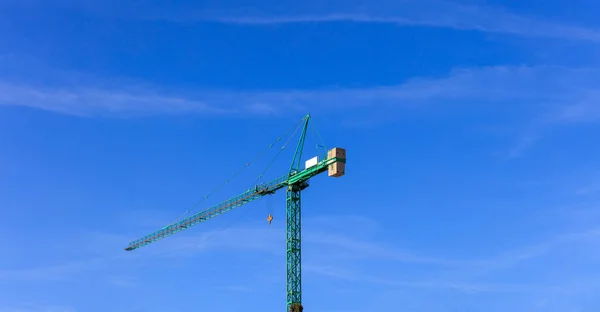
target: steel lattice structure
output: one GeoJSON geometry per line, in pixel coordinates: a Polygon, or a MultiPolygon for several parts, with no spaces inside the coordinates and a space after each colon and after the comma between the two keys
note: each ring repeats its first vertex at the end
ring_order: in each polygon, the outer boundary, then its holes
{"type": "Polygon", "coordinates": [[[309,186],[308,180],[328,170],[328,176],[338,177],[345,174],[346,152],[341,148],[336,148],[329,150],[326,158],[307,165],[304,169],[300,170],[301,159],[310,115],[306,115],[302,120],[300,137],[294,155],[289,172],[285,175],[266,183],[256,185],[239,195],[190,216],[129,243],[125,250],[131,251],[155,242],[241,206],[267,195],[273,194],[280,189],[286,188],[286,249],[287,271],[286,277],[287,299],[287,311],[302,311],[301,252],[301,196],[302,190],[309,186]]]}

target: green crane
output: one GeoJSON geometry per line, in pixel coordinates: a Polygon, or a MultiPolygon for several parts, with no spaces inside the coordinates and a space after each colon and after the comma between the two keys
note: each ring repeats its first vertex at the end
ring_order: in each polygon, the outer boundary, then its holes
{"type": "Polygon", "coordinates": [[[328,151],[326,157],[320,161],[315,157],[305,162],[305,168],[301,170],[301,159],[310,115],[306,115],[300,123],[301,134],[288,173],[267,183],[257,184],[238,196],[224,201],[214,206],[201,211],[129,243],[125,250],[131,251],[155,242],[231,210],[258,199],[266,195],[270,195],[281,189],[286,188],[286,248],[287,272],[286,276],[287,300],[287,312],[301,312],[303,308],[301,302],[302,297],[301,286],[301,193],[308,185],[309,179],[326,171],[330,177],[339,177],[345,174],[346,151],[342,148],[334,148],[328,151]]]}

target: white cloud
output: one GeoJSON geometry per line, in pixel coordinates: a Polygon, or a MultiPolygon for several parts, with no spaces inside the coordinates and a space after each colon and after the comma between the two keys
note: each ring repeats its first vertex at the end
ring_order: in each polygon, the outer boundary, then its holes
{"type": "MultiPolygon", "coordinates": [[[[574,274],[568,271],[562,272],[550,266],[544,274],[551,278],[551,282],[528,276],[527,272],[520,273],[517,278],[501,277],[499,282],[496,277],[504,275],[524,263],[530,261],[537,263],[551,261],[556,254],[565,254],[565,250],[571,251],[574,244],[581,250],[589,250],[588,255],[594,253],[600,241],[600,228],[593,228],[589,230],[560,234],[536,244],[504,252],[486,259],[471,259],[460,261],[456,261],[452,271],[440,271],[433,267],[427,271],[431,274],[420,273],[410,278],[403,273],[407,269],[393,270],[386,269],[387,274],[382,274],[381,270],[375,269],[377,265],[372,262],[353,268],[346,263],[340,262],[326,264],[313,262],[306,263],[302,266],[306,272],[352,283],[380,285],[390,289],[398,288],[409,289],[449,289],[468,294],[475,293],[519,293],[531,295],[540,294],[547,296],[554,295],[568,295],[579,294],[586,290],[600,288],[600,284],[585,273],[574,274]]],[[[579,260],[572,258],[575,262],[579,260]]],[[[561,263],[568,266],[566,262],[561,263]]]]}
{"type": "Polygon", "coordinates": [[[108,283],[118,287],[125,288],[129,288],[137,286],[137,284],[136,279],[130,276],[112,276],[108,278],[108,283]]]}
{"type": "Polygon", "coordinates": [[[414,26],[437,27],[517,35],[531,37],[541,37],[591,41],[596,42],[600,41],[600,31],[595,29],[588,29],[580,27],[556,24],[513,14],[503,10],[481,7],[470,7],[444,2],[435,1],[427,8],[425,4],[411,5],[408,9],[401,4],[391,12],[367,13],[356,12],[352,13],[339,13],[333,12],[319,15],[315,14],[298,15],[293,13],[285,15],[273,15],[265,14],[257,16],[225,16],[221,17],[183,16],[177,18],[184,20],[213,20],[225,23],[256,25],[327,22],[344,22],[392,24],[402,26],[414,26]],[[435,11],[429,9],[433,6],[438,7],[435,11]]]}
{"type": "MultiPolygon", "coordinates": [[[[475,294],[514,293],[530,296],[537,294],[551,295],[565,293],[565,290],[580,291],[565,281],[558,278],[549,283],[534,279],[505,279],[498,281],[486,277],[498,276],[499,270],[510,270],[527,261],[541,262],[552,259],[553,254],[564,246],[579,244],[577,248],[586,249],[597,244],[597,240],[600,236],[598,229],[557,235],[539,243],[509,251],[484,259],[463,259],[452,261],[419,256],[414,253],[393,245],[386,246],[379,243],[377,237],[365,238],[383,231],[377,221],[363,217],[330,215],[305,220],[306,230],[303,269],[306,274],[336,280],[351,289],[356,285],[394,289],[429,291],[451,291],[456,294],[475,294]],[[361,256],[329,260],[316,256],[325,252],[355,254],[360,252],[361,256]],[[411,263],[427,265],[426,272],[420,271],[409,274],[411,263]],[[337,224],[341,221],[349,223],[344,232],[328,226],[337,224]],[[443,271],[452,268],[451,272],[443,271]]],[[[260,226],[237,227],[221,231],[204,232],[200,235],[188,235],[181,233],[179,237],[168,238],[169,242],[161,242],[134,253],[136,262],[126,258],[99,258],[93,261],[68,263],[57,268],[49,267],[15,272],[9,275],[1,275],[7,283],[19,280],[42,282],[49,277],[81,276],[85,273],[99,272],[104,281],[119,287],[131,287],[137,284],[133,277],[148,268],[152,272],[170,271],[174,262],[181,260],[174,257],[208,256],[219,258],[211,252],[227,252],[229,258],[237,252],[252,260],[252,254],[260,254],[260,263],[267,265],[273,261],[283,261],[285,240],[283,224],[274,227],[260,226]],[[119,275],[124,269],[128,272],[127,276],[119,275]],[[156,261],[152,266],[144,261],[156,261]],[[165,257],[173,257],[165,261],[165,257]]],[[[103,235],[92,233],[84,238],[93,244],[107,236],[111,245],[123,239],[121,235],[103,235]]],[[[235,292],[247,292],[254,291],[243,283],[219,286],[224,290],[235,292]]],[[[72,312],[72,310],[0,310],[2,312],[72,312]]],[[[571,273],[557,270],[557,278],[571,273]]],[[[598,287],[594,283],[587,281],[584,287],[598,287]]],[[[190,264],[199,263],[195,258],[190,264]]],[[[569,278],[579,277],[571,274],[569,278]]]]}
{"type": "Polygon", "coordinates": [[[592,184],[584,187],[580,188],[576,190],[576,193],[580,195],[587,195],[594,194],[600,192],[600,184],[592,184]]]}
{"type": "MultiPolygon", "coordinates": [[[[391,276],[383,277],[379,277],[373,274],[371,270],[365,270],[361,272],[345,269],[338,266],[330,266],[314,265],[309,263],[303,266],[305,271],[311,273],[315,273],[320,275],[351,282],[366,283],[391,287],[430,288],[440,288],[451,289],[466,293],[491,292],[529,292],[539,290],[549,290],[560,291],[562,288],[549,285],[521,284],[517,283],[486,283],[464,282],[459,278],[454,281],[444,279],[432,280],[421,280],[399,279],[391,276]]],[[[397,272],[390,272],[394,276],[397,272]]]]}
{"type": "Polygon", "coordinates": [[[245,91],[241,90],[187,91],[173,97],[174,90],[163,91],[151,86],[143,87],[137,86],[117,88],[104,88],[96,86],[66,86],[62,87],[32,86],[0,81],[0,104],[32,107],[62,113],[86,116],[94,115],[113,116],[144,114],[161,114],[188,113],[218,116],[259,114],[266,115],[284,112],[301,113],[317,107],[323,113],[338,113],[342,107],[346,113],[358,108],[393,110],[399,108],[466,106],[474,108],[553,108],[552,113],[544,122],[579,122],[597,120],[600,116],[600,111],[596,105],[600,87],[600,70],[545,66],[525,67],[496,66],[491,67],[456,69],[444,77],[423,77],[410,79],[398,85],[366,88],[335,88],[310,90],[245,91]]]}
{"type": "Polygon", "coordinates": [[[250,287],[246,286],[235,285],[231,285],[223,288],[226,290],[232,292],[244,292],[246,293],[251,292],[254,290],[250,287]]]}
{"type": "Polygon", "coordinates": [[[21,305],[0,306],[0,312],[77,312],[74,308],[69,307],[57,306],[46,305],[30,304],[24,304],[21,305]]]}
{"type": "Polygon", "coordinates": [[[407,80],[397,85],[363,88],[326,88],[314,90],[267,90],[259,91],[237,90],[169,90],[145,84],[132,83],[117,87],[97,83],[80,85],[71,83],[60,87],[29,85],[0,80],[0,105],[22,106],[78,116],[124,117],[169,114],[187,114],[216,117],[281,116],[287,114],[297,115],[316,110],[321,114],[335,114],[342,124],[356,127],[369,126],[395,121],[406,110],[447,112],[449,117],[468,111],[517,120],[512,127],[520,127],[517,142],[506,152],[509,158],[520,157],[542,137],[545,130],[549,127],[599,122],[600,115],[600,69],[590,68],[574,68],[555,66],[492,66],[476,68],[458,68],[441,77],[418,77],[407,80]],[[529,116],[525,122],[523,116],[529,116]]]}
{"type": "MultiPolygon", "coordinates": [[[[398,246],[386,246],[377,242],[376,237],[370,240],[364,239],[363,230],[367,229],[367,233],[373,234],[372,229],[379,226],[375,221],[353,216],[330,216],[304,220],[308,228],[304,237],[306,258],[309,262],[304,265],[305,271],[344,280],[362,282],[401,287],[451,288],[463,291],[521,291],[536,286],[505,283],[501,284],[469,281],[474,279],[483,278],[489,274],[502,269],[509,269],[519,264],[549,255],[551,251],[559,250],[564,246],[577,244],[596,245],[600,236],[600,229],[561,234],[540,243],[509,251],[484,259],[447,259],[422,256],[412,251],[402,249],[398,246]],[[365,264],[370,268],[375,263],[391,261],[400,266],[411,264],[427,265],[432,273],[439,272],[439,276],[428,274],[429,278],[417,275],[412,279],[398,279],[396,271],[392,271],[385,277],[377,277],[378,270],[365,269],[362,273],[350,268],[354,264],[365,264]],[[348,220],[358,226],[352,226],[352,232],[341,232],[337,230],[323,231],[329,228],[326,224],[336,224],[341,220],[348,220]],[[329,252],[338,256],[349,255],[342,260],[319,256],[329,252]]],[[[131,271],[131,265],[139,266],[141,260],[148,261],[158,260],[164,264],[164,258],[189,257],[219,251],[251,253],[260,253],[264,257],[284,257],[285,232],[282,226],[276,227],[245,227],[206,232],[199,235],[189,235],[181,234],[177,237],[168,238],[169,242],[157,243],[136,252],[96,258],[86,261],[75,261],[60,265],[19,270],[8,270],[0,271],[0,280],[11,281],[40,281],[65,278],[87,272],[100,271],[107,274],[126,267],[131,271]]],[[[136,286],[135,279],[131,276],[109,275],[107,282],[117,286],[126,287],[136,286]]],[[[101,235],[97,233],[89,233],[91,243],[107,236],[111,242],[122,235],[101,235]]]]}
{"type": "Polygon", "coordinates": [[[169,5],[157,2],[152,5],[139,6],[134,3],[128,5],[120,1],[82,1],[59,0],[62,5],[76,6],[83,10],[97,14],[118,16],[122,18],[154,20],[166,20],[176,22],[212,21],[248,25],[271,25],[295,23],[333,22],[342,21],[364,23],[383,23],[404,26],[414,26],[437,27],[498,33],[534,37],[543,37],[595,41],[600,41],[600,31],[596,30],[550,22],[536,17],[521,16],[500,7],[466,5],[455,1],[433,0],[406,0],[400,1],[386,0],[364,1],[329,1],[325,3],[315,0],[299,1],[278,1],[276,5],[272,3],[238,3],[234,1],[227,1],[223,3],[198,5],[190,4],[169,5]]]}
{"type": "MultiPolygon", "coordinates": [[[[190,257],[213,252],[232,251],[247,253],[258,253],[268,257],[285,257],[285,228],[281,225],[224,228],[217,230],[203,231],[199,234],[191,235],[183,233],[135,251],[127,253],[117,247],[126,244],[126,236],[93,232],[82,235],[75,235],[71,244],[78,245],[84,240],[91,250],[97,249],[100,255],[86,260],[72,261],[61,264],[26,269],[0,270],[0,281],[50,281],[93,271],[109,272],[113,269],[127,267],[134,262],[169,258],[190,257]]],[[[423,263],[444,264],[443,260],[417,256],[408,251],[385,246],[360,238],[362,230],[375,227],[375,221],[355,216],[322,216],[317,218],[304,220],[308,235],[304,237],[305,246],[304,250],[317,256],[325,252],[345,253],[349,255],[359,252],[362,259],[370,260],[385,259],[412,263],[423,263]],[[347,220],[358,237],[354,240],[336,233],[327,224],[336,225],[340,220],[347,220]]],[[[130,285],[134,281],[131,276],[109,275],[108,282],[120,286],[130,285]]],[[[89,253],[85,248],[83,252],[89,253]]]]}
{"type": "Polygon", "coordinates": [[[555,122],[595,122],[600,121],[600,89],[596,88],[589,91],[588,96],[570,105],[564,107],[564,109],[559,112],[555,118],[555,122]]]}
{"type": "Polygon", "coordinates": [[[313,244],[323,246],[330,252],[340,254],[342,251],[351,258],[358,259],[367,259],[371,260],[380,259],[384,259],[408,263],[423,263],[439,265],[453,265],[457,262],[430,257],[420,256],[411,251],[390,247],[371,241],[367,241],[342,235],[338,235],[329,233],[311,233],[305,235],[305,239],[309,244],[313,244]]]}
{"type": "Polygon", "coordinates": [[[5,83],[0,83],[0,104],[26,106],[41,109],[51,110],[57,112],[77,115],[112,114],[118,115],[145,112],[150,113],[154,112],[173,113],[184,111],[212,114],[222,114],[231,112],[227,110],[211,106],[204,102],[200,101],[177,97],[172,97],[156,94],[149,89],[141,93],[124,92],[119,90],[104,90],[84,87],[73,89],[52,88],[42,87],[37,88],[28,86],[5,83]]]}
{"type": "Polygon", "coordinates": [[[600,240],[600,228],[591,228],[585,230],[572,232],[562,233],[550,238],[546,241],[506,252],[502,255],[487,261],[483,261],[477,266],[486,270],[490,270],[497,269],[514,265],[520,262],[530,260],[545,255],[554,249],[562,247],[566,245],[586,242],[590,239],[596,240],[600,240]]]}
{"type": "Polygon", "coordinates": [[[128,258],[116,256],[117,257],[106,257],[66,262],[62,264],[20,269],[10,269],[0,270],[0,281],[20,280],[27,281],[45,281],[62,279],[85,271],[106,269],[110,264],[111,262],[128,258]]]}

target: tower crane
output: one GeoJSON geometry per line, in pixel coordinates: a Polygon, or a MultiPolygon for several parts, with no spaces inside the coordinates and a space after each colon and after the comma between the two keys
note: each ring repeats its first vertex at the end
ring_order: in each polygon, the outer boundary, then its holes
{"type": "MultiPolygon", "coordinates": [[[[337,147],[327,151],[327,156],[320,161],[316,156],[305,162],[305,168],[301,170],[301,160],[310,114],[302,119],[297,130],[301,129],[299,140],[288,173],[266,183],[255,185],[239,195],[166,226],[139,239],[130,242],[124,250],[131,251],[155,242],[213,218],[226,212],[268,195],[274,194],[277,190],[286,189],[286,252],[287,270],[286,279],[287,301],[287,312],[299,312],[303,310],[302,304],[301,271],[301,193],[308,185],[309,179],[327,171],[329,177],[342,177],[345,173],[346,153],[345,149],[337,147]]],[[[273,218],[270,214],[267,220],[270,224],[273,218]]]]}

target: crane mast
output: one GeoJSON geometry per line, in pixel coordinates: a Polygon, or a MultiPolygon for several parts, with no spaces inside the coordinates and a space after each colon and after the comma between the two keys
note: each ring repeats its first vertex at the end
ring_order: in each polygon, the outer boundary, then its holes
{"type": "Polygon", "coordinates": [[[308,185],[309,179],[326,171],[330,177],[339,177],[345,174],[346,151],[342,148],[334,148],[328,151],[327,156],[319,161],[317,156],[305,162],[305,168],[301,170],[301,159],[309,120],[311,116],[307,115],[302,120],[300,137],[288,173],[269,182],[255,185],[241,194],[162,228],[143,237],[130,242],[124,250],[132,251],[172,235],[238,207],[267,195],[272,194],[281,189],[286,188],[286,255],[287,269],[286,276],[287,312],[302,312],[301,253],[301,193],[308,185]]]}

